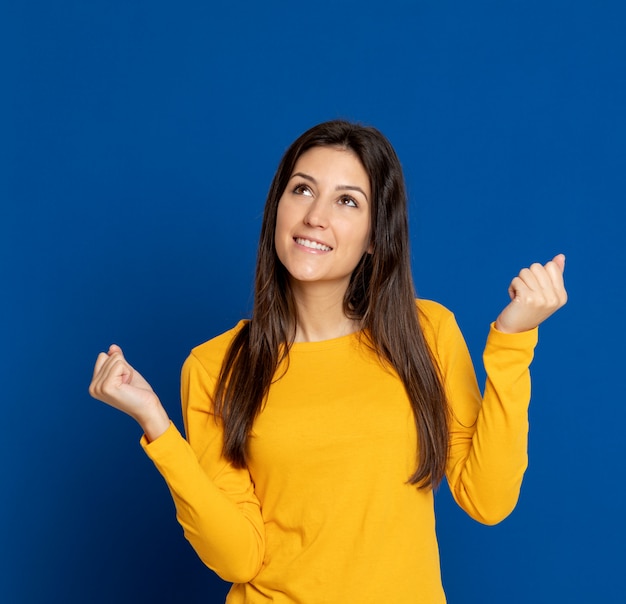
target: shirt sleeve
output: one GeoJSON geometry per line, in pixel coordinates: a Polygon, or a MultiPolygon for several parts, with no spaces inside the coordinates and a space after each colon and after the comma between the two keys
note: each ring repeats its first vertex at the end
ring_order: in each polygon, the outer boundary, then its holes
{"type": "Polygon", "coordinates": [[[259,572],[264,556],[264,527],[259,504],[248,470],[233,467],[222,455],[223,432],[212,411],[212,385],[214,381],[207,373],[200,360],[191,353],[182,368],[181,395],[187,440],[184,439],[173,424],[163,435],[148,444],[144,435],[140,443],[166,481],[174,501],[178,519],[188,540],[203,562],[225,580],[235,583],[248,582],[259,572]]]}
{"type": "Polygon", "coordinates": [[[517,334],[506,334],[499,332],[491,325],[483,357],[487,377],[483,397],[478,387],[473,366],[466,344],[451,312],[440,328],[437,347],[450,409],[450,444],[447,468],[447,479],[454,499],[471,517],[485,524],[496,524],[510,514],[517,502],[527,461],[528,413],[531,389],[529,368],[537,341],[537,329],[517,334]]]}

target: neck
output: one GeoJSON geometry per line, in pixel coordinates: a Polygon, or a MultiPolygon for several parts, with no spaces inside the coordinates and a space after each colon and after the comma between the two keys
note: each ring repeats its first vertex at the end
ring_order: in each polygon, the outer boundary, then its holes
{"type": "Polygon", "coordinates": [[[360,330],[360,322],[349,318],[345,315],[343,307],[343,299],[346,289],[331,285],[324,287],[302,287],[292,283],[292,288],[297,310],[297,321],[295,337],[295,342],[308,342],[321,341],[341,337],[360,330]]]}

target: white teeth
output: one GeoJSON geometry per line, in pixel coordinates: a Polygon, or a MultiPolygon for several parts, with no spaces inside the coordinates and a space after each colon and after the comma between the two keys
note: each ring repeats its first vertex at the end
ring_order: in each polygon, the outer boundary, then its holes
{"type": "Polygon", "coordinates": [[[305,239],[301,238],[296,238],[295,240],[298,244],[312,249],[316,249],[322,251],[331,251],[332,249],[331,247],[305,239]]]}

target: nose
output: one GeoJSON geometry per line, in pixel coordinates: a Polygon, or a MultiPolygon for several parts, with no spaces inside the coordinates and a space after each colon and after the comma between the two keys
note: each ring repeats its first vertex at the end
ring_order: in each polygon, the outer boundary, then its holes
{"type": "Polygon", "coordinates": [[[327,227],[329,218],[328,214],[329,210],[329,205],[321,196],[312,200],[304,216],[304,223],[308,226],[316,228],[323,228],[327,227]]]}

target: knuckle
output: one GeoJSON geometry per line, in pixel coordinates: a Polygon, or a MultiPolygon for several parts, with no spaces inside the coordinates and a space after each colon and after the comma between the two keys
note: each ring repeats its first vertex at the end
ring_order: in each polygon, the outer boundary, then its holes
{"type": "Polygon", "coordinates": [[[536,297],[532,294],[528,293],[524,298],[524,303],[528,306],[535,306],[537,302],[536,297]]]}
{"type": "Polygon", "coordinates": [[[546,305],[550,308],[554,308],[558,307],[559,303],[559,299],[558,296],[554,295],[550,295],[546,296],[546,305]]]}

